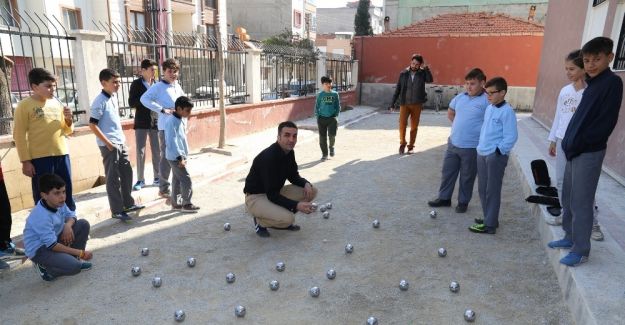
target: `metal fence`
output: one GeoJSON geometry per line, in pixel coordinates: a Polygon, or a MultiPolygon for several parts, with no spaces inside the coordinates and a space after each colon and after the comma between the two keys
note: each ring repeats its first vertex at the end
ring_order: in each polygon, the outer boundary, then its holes
{"type": "Polygon", "coordinates": [[[318,53],[305,49],[272,45],[266,45],[258,44],[262,48],[261,59],[261,100],[267,100],[299,96],[316,95],[317,86],[317,65],[318,53]]]}
{"type": "Polygon", "coordinates": [[[326,63],[326,75],[333,79],[333,89],[337,91],[345,91],[350,89],[353,87],[352,78],[352,73],[353,61],[350,56],[333,54],[329,53],[325,53],[326,63]]]}
{"type": "MultiPolygon", "coordinates": [[[[128,93],[131,82],[140,75],[140,62],[145,59],[151,59],[161,64],[166,58],[176,58],[180,63],[179,82],[185,93],[190,98],[198,105],[204,107],[215,107],[219,98],[219,80],[217,72],[217,42],[215,38],[206,34],[194,33],[169,33],[157,30],[147,29],[138,30],[119,25],[94,22],[96,28],[107,33],[106,47],[108,67],[118,70],[122,77],[122,84],[118,97],[121,117],[133,118],[133,110],[128,104],[128,93]]],[[[243,44],[234,39],[228,39],[228,50],[224,53],[225,63],[225,92],[226,104],[236,104],[245,102],[248,95],[245,79],[245,54],[243,44]]]]}
{"type": "Polygon", "coordinates": [[[9,58],[14,64],[10,75],[0,74],[12,103],[10,111],[3,106],[0,121],[12,120],[13,115],[18,102],[32,93],[28,79],[28,72],[33,68],[40,67],[48,70],[58,77],[56,92],[56,98],[73,111],[74,120],[78,121],[79,115],[86,113],[84,109],[79,107],[73,62],[72,61],[72,51],[75,41],[74,37],[68,36],[67,31],[61,22],[53,15],[31,12],[8,12],[5,7],[0,7],[3,13],[0,17],[0,57],[9,58]]]}

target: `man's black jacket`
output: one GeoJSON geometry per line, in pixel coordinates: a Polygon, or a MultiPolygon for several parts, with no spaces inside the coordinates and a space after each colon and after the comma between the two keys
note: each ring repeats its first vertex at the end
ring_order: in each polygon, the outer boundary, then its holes
{"type": "MultiPolygon", "coordinates": [[[[414,87],[416,87],[416,103],[425,103],[427,100],[427,95],[425,91],[425,83],[429,83],[433,82],[432,75],[428,67],[424,69],[417,69],[414,79],[414,87]]],[[[406,93],[408,89],[408,82],[410,79],[410,69],[408,68],[400,73],[399,79],[397,83],[394,95],[392,100],[391,107],[393,107],[399,98],[399,105],[412,104],[414,103],[406,103],[406,93]]]]}

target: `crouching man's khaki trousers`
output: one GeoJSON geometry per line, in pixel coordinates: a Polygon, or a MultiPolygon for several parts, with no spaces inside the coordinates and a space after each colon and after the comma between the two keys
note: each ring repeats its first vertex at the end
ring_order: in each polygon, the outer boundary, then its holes
{"type": "MultiPolygon", "coordinates": [[[[252,215],[262,227],[266,227],[285,228],[294,223],[295,214],[287,209],[272,202],[268,199],[266,194],[247,194],[245,199],[246,209],[252,215]]],[[[280,194],[288,198],[299,202],[304,200],[304,188],[291,184],[285,186],[281,189],[280,194]]],[[[313,199],[316,197],[318,192],[316,187],[313,187],[313,199]]]]}

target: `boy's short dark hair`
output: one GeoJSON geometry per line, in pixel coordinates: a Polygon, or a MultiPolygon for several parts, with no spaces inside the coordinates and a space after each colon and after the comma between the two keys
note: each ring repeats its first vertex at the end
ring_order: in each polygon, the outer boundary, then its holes
{"type": "Polygon", "coordinates": [[[44,193],[48,193],[54,189],[60,189],[66,186],[65,180],[59,176],[55,174],[45,174],[39,177],[39,188],[40,192],[44,193]]]}
{"type": "Polygon", "coordinates": [[[34,68],[29,71],[28,76],[29,83],[30,85],[35,84],[37,85],[42,83],[46,81],[52,81],[56,82],[56,78],[51,72],[46,69],[42,68],[34,68]]]}
{"type": "Polygon", "coordinates": [[[416,60],[420,63],[423,63],[423,57],[419,54],[413,54],[411,58],[411,62],[412,60],[416,60]]]}
{"type": "Polygon", "coordinates": [[[572,51],[568,54],[565,60],[570,61],[577,66],[582,69],[584,68],[582,53],[580,49],[572,51]]]}
{"type": "Polygon", "coordinates": [[[102,81],[107,81],[112,79],[113,78],[117,78],[121,77],[120,73],[113,69],[109,68],[104,68],[106,69],[101,70],[99,74],[99,80],[102,81]]]}
{"type": "Polygon", "coordinates": [[[181,96],[177,98],[175,102],[175,107],[176,109],[179,108],[183,109],[188,108],[192,108],[195,106],[194,105],[188,97],[184,96],[181,96]]]}
{"type": "Polygon", "coordinates": [[[606,37],[596,37],[584,44],[581,50],[583,55],[596,55],[602,53],[608,55],[612,53],[614,42],[610,38],[606,37]]]}
{"type": "Polygon", "coordinates": [[[478,68],[474,68],[468,72],[465,77],[465,80],[470,80],[474,79],[480,81],[486,81],[486,76],[482,70],[478,68]]]}
{"type": "Polygon", "coordinates": [[[158,66],[157,62],[151,59],[143,59],[141,63],[141,69],[147,69],[153,66],[158,66]]]}
{"type": "Polygon", "coordinates": [[[323,84],[327,83],[331,83],[333,82],[332,78],[327,76],[323,76],[322,78],[321,76],[321,83],[323,84]]]}
{"type": "Polygon", "coordinates": [[[162,65],[163,69],[163,71],[168,69],[179,70],[180,68],[180,66],[179,61],[173,58],[169,58],[164,61],[162,65]]]}
{"type": "Polygon", "coordinates": [[[298,128],[294,122],[290,121],[283,121],[285,122],[281,122],[278,127],[278,134],[280,135],[283,128],[285,128],[285,127],[298,129],[298,128]]]}
{"type": "Polygon", "coordinates": [[[499,91],[504,90],[507,92],[507,81],[502,77],[494,77],[486,82],[485,87],[485,88],[494,87],[499,91]]]}

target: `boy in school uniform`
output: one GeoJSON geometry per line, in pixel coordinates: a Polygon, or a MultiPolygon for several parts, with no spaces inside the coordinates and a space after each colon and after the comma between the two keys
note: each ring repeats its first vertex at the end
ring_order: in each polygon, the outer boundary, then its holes
{"type": "Polygon", "coordinates": [[[180,67],[179,61],[171,58],[164,61],[162,65],[163,71],[162,79],[158,82],[152,85],[141,97],[140,102],[147,108],[157,113],[158,117],[157,126],[160,149],[159,180],[159,195],[166,198],[170,196],[170,184],[168,180],[171,170],[170,165],[166,157],[165,130],[166,121],[174,111],[175,107],[174,105],[177,98],[184,95],[184,91],[177,81],[180,67]]]}
{"type": "Polygon", "coordinates": [[[332,90],[332,79],[326,76],[321,78],[322,87],[322,91],[319,92],[316,99],[315,112],[317,119],[319,134],[319,143],[322,153],[322,162],[328,158],[328,137],[329,139],[329,154],[332,158],[335,154],[334,147],[338,124],[338,120],[337,119],[340,112],[340,101],[338,93],[332,90]]]}
{"type": "Polygon", "coordinates": [[[92,252],[85,250],[90,230],[90,224],[85,219],[77,219],[74,211],[70,210],[65,203],[66,196],[65,183],[61,177],[55,174],[44,174],[39,177],[39,184],[41,199],[31,211],[27,218],[25,227],[23,232],[26,255],[33,263],[43,280],[52,281],[61,276],[74,275],[82,271],[88,270],[93,266],[89,261],[93,256],[92,252]]]}
{"type": "Polygon", "coordinates": [[[22,173],[31,178],[32,194],[35,205],[40,200],[40,193],[38,176],[48,173],[53,173],[62,177],[66,184],[66,204],[70,210],[75,211],[76,207],[72,195],[71,165],[66,136],[73,133],[73,123],[71,110],[63,105],[54,95],[56,87],[56,77],[46,69],[40,68],[34,68],[28,72],[28,80],[33,94],[19,102],[14,115],[14,127],[13,136],[20,161],[22,162],[22,173]]]}
{"type": "Polygon", "coordinates": [[[188,144],[186,135],[188,119],[192,110],[193,104],[187,96],[181,96],[176,99],[175,104],[175,110],[170,118],[166,120],[165,128],[166,158],[171,168],[172,174],[171,192],[172,204],[172,210],[178,210],[187,213],[196,213],[200,208],[191,203],[192,191],[192,182],[186,167],[188,155],[188,144]]]}
{"type": "Polygon", "coordinates": [[[452,121],[451,134],[448,140],[448,145],[445,155],[442,170],[442,178],[437,199],[428,202],[429,206],[434,207],[451,206],[451,199],[456,181],[459,175],[458,203],[455,210],[459,214],[467,211],[468,204],[472,197],[474,183],[477,173],[477,153],[476,148],[479,142],[480,131],[484,120],[484,114],[489,103],[484,91],[485,75],[481,69],[475,67],[465,77],[465,92],[457,95],[450,103],[447,117],[452,121]]]}
{"type": "Polygon", "coordinates": [[[558,249],[570,249],[569,253],[560,260],[562,264],[573,267],[587,262],[591,247],[590,240],[593,224],[594,200],[609,137],[617,124],[623,93],[622,79],[612,72],[609,67],[614,57],[612,40],[606,37],[597,37],[587,42],[582,48],[582,54],[587,86],[575,113],[571,119],[561,143],[561,147],[567,159],[564,175],[562,194],[562,225],[565,235],[563,239],[550,242],[548,247],[558,249]]]}
{"type": "Polygon", "coordinates": [[[136,204],[131,194],[132,188],[132,168],[128,158],[128,153],[124,135],[121,125],[116,94],[120,86],[120,74],[115,70],[107,68],[100,71],[99,78],[103,91],[92,101],[89,123],[89,127],[96,136],[96,141],[98,145],[103,159],[106,181],[106,189],[109,203],[113,218],[125,221],[133,220],[127,213],[145,208],[136,204]]]}
{"type": "Polygon", "coordinates": [[[499,214],[501,198],[501,191],[504,174],[511,151],[518,138],[516,116],[514,110],[505,100],[507,89],[507,81],[501,77],[496,77],[486,82],[485,89],[490,104],[486,110],[477,148],[478,190],[482,207],[484,218],[475,220],[476,224],[468,228],[471,232],[486,234],[495,234],[499,224],[499,214]]]}

